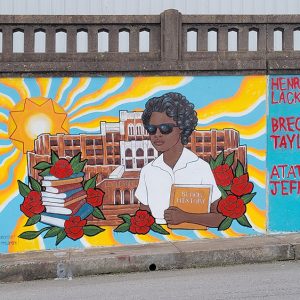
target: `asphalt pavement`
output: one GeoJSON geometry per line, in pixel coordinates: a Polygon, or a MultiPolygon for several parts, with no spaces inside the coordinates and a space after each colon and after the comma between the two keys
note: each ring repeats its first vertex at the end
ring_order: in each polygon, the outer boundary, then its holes
{"type": "Polygon", "coordinates": [[[2,300],[20,299],[25,300],[37,299],[41,300],[64,299],[80,300],[84,299],[119,300],[127,299],[146,300],[161,299],[159,300],[198,299],[267,299],[292,299],[296,300],[300,299],[300,261],[284,261],[271,263],[237,265],[233,266],[164,271],[123,274],[115,274],[76,278],[71,280],[48,280],[14,283],[6,283],[0,284],[1,296],[2,300]]]}

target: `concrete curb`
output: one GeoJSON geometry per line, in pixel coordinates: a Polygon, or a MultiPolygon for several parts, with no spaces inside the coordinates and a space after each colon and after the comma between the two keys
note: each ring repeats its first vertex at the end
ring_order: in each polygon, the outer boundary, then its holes
{"type": "Polygon", "coordinates": [[[30,252],[0,255],[0,282],[10,282],[34,280],[39,279],[62,278],[95,275],[113,273],[120,273],[155,270],[165,270],[198,267],[225,266],[226,265],[291,260],[296,260],[300,258],[300,234],[288,234],[286,235],[271,235],[255,237],[246,237],[230,239],[205,240],[178,242],[170,242],[132,246],[91,248],[30,252]]]}

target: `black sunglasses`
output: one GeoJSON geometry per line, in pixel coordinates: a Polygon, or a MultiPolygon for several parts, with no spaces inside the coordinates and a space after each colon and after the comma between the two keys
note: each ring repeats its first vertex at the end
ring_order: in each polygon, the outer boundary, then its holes
{"type": "Polygon", "coordinates": [[[163,123],[165,124],[153,125],[152,124],[146,125],[144,126],[149,135],[153,135],[156,134],[158,127],[161,133],[162,134],[170,134],[173,130],[174,127],[178,127],[177,125],[170,123],[163,123]]]}

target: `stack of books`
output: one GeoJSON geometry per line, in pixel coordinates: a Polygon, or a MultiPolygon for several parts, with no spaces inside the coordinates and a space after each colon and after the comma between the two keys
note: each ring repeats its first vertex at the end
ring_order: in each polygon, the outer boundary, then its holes
{"type": "Polygon", "coordinates": [[[68,219],[72,215],[79,215],[82,219],[87,217],[91,212],[92,207],[86,203],[86,199],[87,195],[85,190],[83,188],[82,184],[84,177],[84,173],[81,172],[73,174],[68,178],[60,179],[54,176],[44,176],[42,183],[43,190],[42,193],[42,202],[45,207],[45,212],[41,214],[41,222],[60,227],[64,227],[64,221],[68,219]]]}

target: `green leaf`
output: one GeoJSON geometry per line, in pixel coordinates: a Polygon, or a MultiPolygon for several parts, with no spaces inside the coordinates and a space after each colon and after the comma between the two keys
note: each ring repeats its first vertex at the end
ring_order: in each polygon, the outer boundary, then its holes
{"type": "Polygon", "coordinates": [[[238,177],[239,177],[244,174],[244,170],[243,166],[239,160],[238,160],[235,172],[235,176],[238,177]]]}
{"type": "Polygon", "coordinates": [[[256,194],[256,192],[254,193],[247,194],[241,197],[241,198],[244,202],[246,204],[250,202],[256,194]]]}
{"type": "Polygon", "coordinates": [[[232,165],[234,161],[235,152],[233,151],[232,153],[227,156],[225,160],[225,164],[230,165],[228,166],[232,166],[232,165]]]}
{"type": "Polygon", "coordinates": [[[51,162],[53,166],[59,159],[59,157],[55,151],[51,150],[51,162]]]}
{"type": "Polygon", "coordinates": [[[58,235],[61,231],[64,231],[64,229],[59,227],[53,227],[51,228],[50,228],[48,232],[45,234],[44,238],[54,237],[58,235]]]}
{"type": "Polygon", "coordinates": [[[29,181],[32,189],[38,192],[41,192],[42,190],[42,188],[39,182],[33,178],[34,177],[29,176],[29,181]]]}
{"type": "Polygon", "coordinates": [[[238,223],[243,226],[252,228],[252,227],[247,218],[244,214],[243,216],[237,219],[238,223]]]}
{"type": "Polygon", "coordinates": [[[45,176],[51,175],[50,174],[50,168],[48,168],[39,173],[39,175],[44,177],[45,176]]]}
{"type": "Polygon", "coordinates": [[[216,163],[214,159],[213,159],[211,155],[210,160],[210,162],[209,163],[212,170],[215,169],[216,165],[216,163]]]}
{"type": "Polygon", "coordinates": [[[217,157],[215,161],[216,167],[222,164],[224,159],[224,152],[222,151],[217,157]]]}
{"type": "Polygon", "coordinates": [[[26,226],[30,226],[35,224],[39,222],[41,218],[40,214],[36,214],[38,215],[35,215],[28,219],[25,225],[26,226]]]}
{"type": "Polygon", "coordinates": [[[84,186],[84,190],[86,191],[90,188],[95,188],[96,186],[96,181],[98,174],[96,174],[96,175],[85,182],[84,186]]]}
{"type": "Polygon", "coordinates": [[[164,229],[161,225],[155,223],[149,228],[155,232],[165,235],[169,235],[170,233],[164,229]]]}
{"type": "Polygon", "coordinates": [[[118,227],[114,229],[114,232],[127,232],[129,230],[130,226],[130,224],[128,223],[122,223],[122,224],[118,226],[118,227]]]}
{"type": "Polygon", "coordinates": [[[222,200],[223,199],[227,198],[228,194],[226,192],[223,188],[224,187],[218,186],[219,191],[220,190],[222,196],[222,200]]]}
{"type": "Polygon", "coordinates": [[[81,162],[81,154],[83,153],[79,152],[78,154],[73,157],[70,161],[70,163],[73,169],[73,167],[74,167],[81,162]]]}
{"type": "Polygon", "coordinates": [[[19,180],[17,181],[18,183],[19,190],[20,194],[24,197],[28,197],[27,196],[31,190],[30,189],[26,184],[19,180]]]}
{"type": "Polygon", "coordinates": [[[231,185],[227,185],[229,186],[221,187],[226,191],[230,191],[231,189],[231,185]]]}
{"type": "Polygon", "coordinates": [[[88,236],[94,236],[104,231],[105,229],[102,228],[94,225],[88,225],[83,227],[84,234],[88,236]]]}
{"type": "Polygon", "coordinates": [[[221,223],[218,228],[219,231],[228,229],[231,225],[233,221],[233,219],[228,217],[226,217],[221,223]]]}
{"type": "Polygon", "coordinates": [[[38,231],[29,231],[23,232],[23,233],[18,236],[23,239],[30,240],[35,239],[37,237],[43,232],[49,229],[51,227],[46,227],[38,231]]]}
{"type": "Polygon", "coordinates": [[[129,214],[120,214],[122,215],[118,215],[118,217],[123,219],[125,223],[131,224],[131,218],[129,214]]]}
{"type": "Polygon", "coordinates": [[[58,233],[55,245],[57,246],[58,245],[66,238],[66,234],[64,230],[62,230],[58,233]]]}
{"type": "Polygon", "coordinates": [[[88,160],[86,159],[83,161],[82,161],[74,166],[72,166],[73,170],[74,173],[78,173],[82,171],[84,168],[84,167],[88,160]]]}
{"type": "Polygon", "coordinates": [[[99,219],[105,220],[106,219],[103,214],[101,210],[99,208],[95,207],[92,214],[93,216],[99,219]]]}
{"type": "Polygon", "coordinates": [[[51,167],[53,165],[47,162],[43,161],[41,162],[40,162],[32,168],[39,170],[44,170],[51,167]]]}

